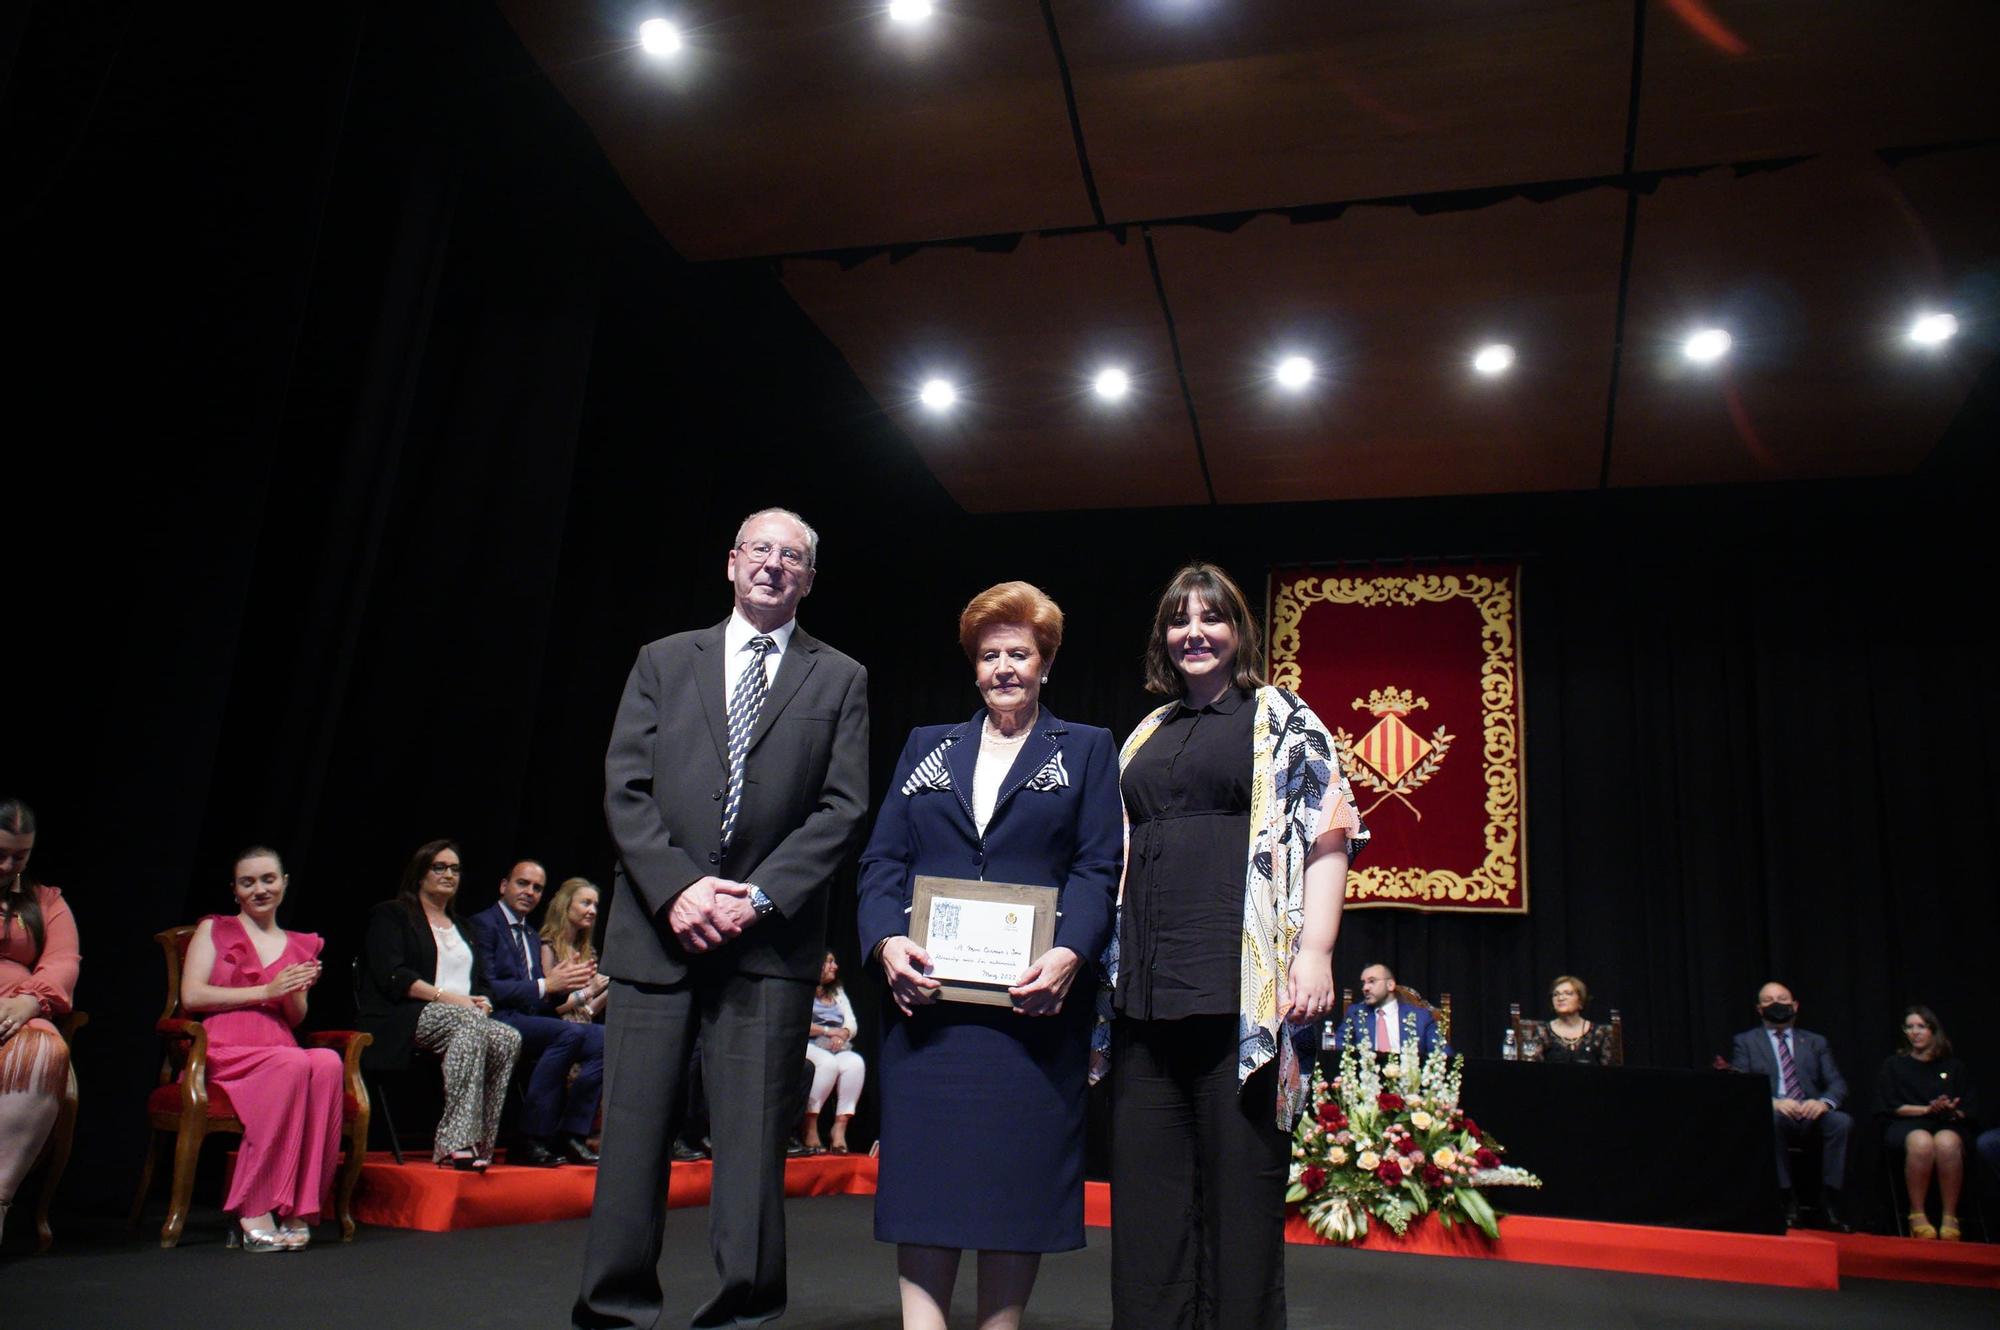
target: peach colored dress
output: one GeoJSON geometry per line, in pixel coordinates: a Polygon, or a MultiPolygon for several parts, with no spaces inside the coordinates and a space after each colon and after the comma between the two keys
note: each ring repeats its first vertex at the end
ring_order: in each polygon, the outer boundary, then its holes
{"type": "MultiPolygon", "coordinates": [[[[344,1091],[342,1058],[334,1050],[300,1048],[281,1000],[207,1014],[209,1086],[224,1092],[245,1128],[224,1210],[236,1215],[267,1213],[315,1224],[327,1206],[339,1159],[344,1091]]],[[[211,916],[216,959],[208,982],[221,988],[261,986],[288,966],[316,958],[324,943],[317,934],[290,932],[281,954],[267,966],[261,961],[247,931],[236,916],[211,916]]]]}
{"type": "MultiPolygon", "coordinates": [[[[39,950],[29,929],[19,919],[7,918],[0,925],[0,998],[28,995],[38,1000],[44,1017],[65,1015],[70,1011],[80,963],[78,936],[73,916],[57,887],[35,884],[45,938],[39,950]]],[[[60,1095],[66,1086],[68,1065],[67,1050],[53,1023],[38,1016],[0,1047],[0,1093],[26,1092],[60,1095]]]]}

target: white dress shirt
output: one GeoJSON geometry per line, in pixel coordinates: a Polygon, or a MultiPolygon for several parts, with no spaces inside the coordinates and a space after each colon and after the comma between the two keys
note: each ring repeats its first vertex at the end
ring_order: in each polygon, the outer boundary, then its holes
{"type": "Polygon", "coordinates": [[[442,928],[433,925],[432,930],[437,951],[437,965],[434,986],[439,992],[470,996],[473,971],[473,953],[456,927],[449,925],[442,928]]]}
{"type": "MultiPolygon", "coordinates": [[[[751,640],[762,632],[749,622],[739,610],[733,610],[725,629],[723,663],[725,704],[731,696],[746,663],[744,654],[751,640]]],[[[765,654],[766,686],[774,681],[784,654],[796,628],[795,617],[765,634],[773,639],[776,647],[765,654]]]]}
{"type": "Polygon", "coordinates": [[[1399,1000],[1392,996],[1368,1014],[1369,1027],[1366,1036],[1371,1047],[1375,1047],[1376,1033],[1376,1012],[1380,1012],[1387,1020],[1389,1040],[1386,1050],[1378,1047],[1376,1051],[1400,1052],[1401,1032],[1399,1000]]]}
{"type": "MultiPolygon", "coordinates": [[[[514,913],[504,900],[498,903],[509,928],[509,945],[523,956],[524,974],[534,976],[535,960],[523,947],[531,949],[539,946],[539,939],[530,925],[526,935],[514,931],[514,925],[526,925],[528,921],[514,913]]],[[[547,982],[545,978],[536,980],[538,996],[547,997],[547,982]]]]}

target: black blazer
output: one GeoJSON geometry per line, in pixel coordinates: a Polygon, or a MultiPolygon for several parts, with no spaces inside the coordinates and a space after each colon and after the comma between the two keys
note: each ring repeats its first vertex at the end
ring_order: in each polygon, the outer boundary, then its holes
{"type": "Polygon", "coordinates": [[[672,984],[699,968],[816,980],[824,954],[827,886],[860,846],[867,806],[868,721],[865,671],[856,661],[795,628],[750,738],[736,828],[726,857],[721,851],[720,820],[728,773],[723,648],[725,623],[664,638],[642,647],[628,679],[606,755],[606,816],[619,856],[606,926],[602,970],[629,983],[672,984]],[[715,951],[690,958],[666,926],[664,914],[682,890],[709,874],[761,887],[779,911],[715,951]]]}
{"type": "MultiPolygon", "coordinates": [[[[435,984],[438,962],[436,945],[427,922],[400,897],[378,903],[370,913],[362,950],[356,995],[357,1027],[374,1036],[374,1043],[364,1051],[364,1063],[372,1070],[400,1071],[410,1063],[415,1030],[424,1002],[410,996],[411,985],[419,980],[435,984]]],[[[456,926],[473,955],[471,993],[491,998],[491,992],[477,946],[472,941],[462,920],[456,926]]]]}

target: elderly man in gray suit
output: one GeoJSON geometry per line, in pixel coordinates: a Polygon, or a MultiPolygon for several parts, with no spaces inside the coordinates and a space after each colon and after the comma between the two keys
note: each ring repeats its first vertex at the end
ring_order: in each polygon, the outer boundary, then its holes
{"type": "Polygon", "coordinates": [[[1841,1108],[1849,1092],[1824,1036],[1795,1028],[1799,1007],[1788,987],[1773,981],[1761,987],[1756,1004],[1762,1025],[1735,1035],[1730,1057],[1731,1069],[1766,1076],[1771,1083],[1778,1177],[1784,1194],[1788,1224],[1798,1219],[1786,1146],[1818,1136],[1822,1149],[1822,1218],[1829,1229],[1848,1231],[1838,1209],[1852,1120],[1841,1108]]]}
{"type": "Polygon", "coordinates": [[[786,1305],[783,1199],[784,1139],[795,1117],[813,987],[823,959],[828,882],[860,845],[867,802],[868,725],[865,670],[797,626],[795,612],[814,584],[818,535],[794,512],[767,508],[742,522],[726,562],[735,608],[722,624],[657,640],[642,648],[628,679],[606,756],[606,813],[618,853],[601,969],[610,976],[604,1133],[575,1327],[653,1329],[663,1310],[658,1275],[673,1134],[692,1041],[701,1034],[701,1071],[711,1110],[713,1161],[710,1240],[721,1288],[692,1318],[693,1327],[750,1326],[779,1317],[786,1305]]]}

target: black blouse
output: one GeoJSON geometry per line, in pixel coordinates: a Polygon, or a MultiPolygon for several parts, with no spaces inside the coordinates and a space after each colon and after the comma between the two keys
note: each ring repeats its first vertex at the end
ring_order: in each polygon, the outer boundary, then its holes
{"type": "Polygon", "coordinates": [[[1253,778],[1252,733],[1257,709],[1252,693],[1232,689],[1199,711],[1180,704],[1158,727],[1122,773],[1121,787],[1131,825],[1115,1007],[1123,1015],[1148,1021],[1238,1012],[1240,959],[1253,778]]]}
{"type": "Polygon", "coordinates": [[[1551,1023],[1543,1022],[1542,1027],[1542,1047],[1541,1060],[1547,1063],[1594,1065],[1610,1065],[1610,1026],[1591,1022],[1586,1031],[1573,1042],[1566,1040],[1557,1033],[1551,1023]]]}
{"type": "MultiPolygon", "coordinates": [[[[1940,1094],[1958,1097],[1964,1123],[1978,1119],[1976,1092],[1962,1060],[1954,1056],[1925,1061],[1898,1052],[1884,1060],[1878,1075],[1875,1108],[1876,1116],[1885,1119],[1895,1119],[1895,1109],[1906,1104],[1928,1104],[1940,1094]]],[[[1926,1117],[1899,1120],[1921,1124],[1956,1125],[1952,1119],[1926,1117]]]]}

